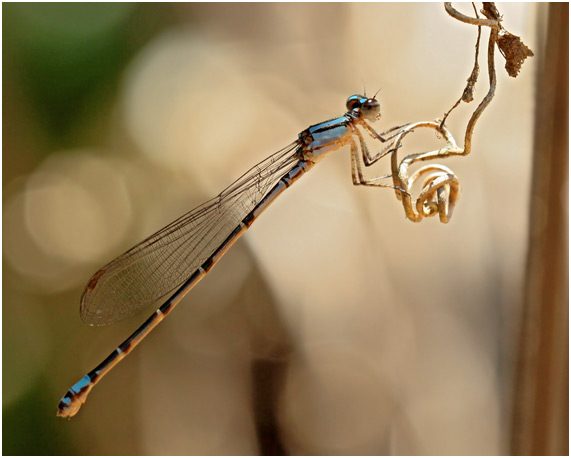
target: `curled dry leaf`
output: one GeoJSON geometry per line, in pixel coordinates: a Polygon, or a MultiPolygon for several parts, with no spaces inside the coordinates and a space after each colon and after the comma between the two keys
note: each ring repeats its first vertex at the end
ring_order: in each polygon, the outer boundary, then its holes
{"type": "Polygon", "coordinates": [[[534,55],[534,53],[523,43],[519,37],[504,30],[498,39],[497,43],[501,53],[506,60],[505,68],[509,75],[516,78],[525,59],[534,55]]]}

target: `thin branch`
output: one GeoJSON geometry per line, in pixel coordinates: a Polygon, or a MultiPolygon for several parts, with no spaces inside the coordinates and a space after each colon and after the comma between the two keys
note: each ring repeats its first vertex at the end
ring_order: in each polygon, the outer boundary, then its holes
{"type": "MultiPolygon", "coordinates": [[[[407,155],[399,164],[396,149],[391,156],[391,167],[396,196],[402,202],[407,218],[415,222],[421,221],[425,217],[438,215],[441,222],[446,223],[450,220],[456,203],[460,195],[460,183],[454,172],[447,167],[437,164],[421,167],[415,172],[409,175],[410,166],[416,163],[453,156],[467,156],[471,151],[471,143],[474,129],[477,121],[494,97],[497,83],[494,59],[494,52],[503,28],[501,24],[502,18],[494,4],[489,2],[484,4],[482,11],[487,19],[480,18],[475,7],[475,17],[470,17],[458,12],[450,3],[445,3],[445,8],[448,14],[458,20],[478,27],[478,36],[475,48],[475,64],[462,97],[456,103],[445,115],[443,120],[417,122],[408,125],[395,137],[395,143],[400,146],[404,138],[416,129],[425,128],[435,129],[446,142],[445,147],[432,151],[407,155]],[[473,100],[473,90],[478,77],[479,69],[478,62],[479,44],[482,26],[490,27],[487,58],[489,81],[489,90],[473,113],[466,127],[463,149],[458,146],[453,136],[445,125],[445,121],[454,108],[463,100],[467,102],[473,100]],[[423,188],[413,205],[410,188],[420,179],[424,179],[423,188]]],[[[511,39],[514,49],[508,49],[505,54],[513,55],[510,67],[519,69],[524,58],[533,54],[516,36],[517,40],[511,39]]]]}

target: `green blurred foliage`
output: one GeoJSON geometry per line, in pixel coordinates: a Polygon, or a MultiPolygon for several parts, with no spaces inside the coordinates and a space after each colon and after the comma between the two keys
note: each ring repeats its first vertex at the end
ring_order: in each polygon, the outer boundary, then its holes
{"type": "MultiPolygon", "coordinates": [[[[101,110],[114,94],[121,75],[130,58],[158,31],[171,21],[168,8],[157,9],[156,5],[143,6],[132,3],[11,3],[3,5],[3,62],[6,73],[16,80],[16,85],[33,108],[36,118],[53,141],[69,142],[71,133],[86,118],[101,110]]],[[[14,81],[4,85],[3,91],[14,86],[14,81]]]]}
{"type": "Polygon", "coordinates": [[[27,394],[9,406],[3,409],[2,450],[2,455],[75,455],[81,452],[72,448],[72,442],[66,439],[64,429],[54,421],[55,413],[51,391],[45,389],[47,385],[44,380],[38,380],[27,394]],[[45,418],[45,412],[53,412],[53,418],[45,418]]]}

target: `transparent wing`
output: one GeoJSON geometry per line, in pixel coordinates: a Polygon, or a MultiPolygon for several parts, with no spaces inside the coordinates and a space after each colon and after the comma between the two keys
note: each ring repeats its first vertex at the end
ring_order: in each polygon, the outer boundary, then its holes
{"type": "Polygon", "coordinates": [[[296,152],[299,145],[297,141],[256,165],[217,196],[182,216],[129,250],[102,268],[92,276],[82,295],[80,307],[81,318],[86,324],[97,325],[111,324],[133,314],[181,286],[200,265],[204,263],[250,211],[261,201],[264,196],[298,160],[296,152]]]}

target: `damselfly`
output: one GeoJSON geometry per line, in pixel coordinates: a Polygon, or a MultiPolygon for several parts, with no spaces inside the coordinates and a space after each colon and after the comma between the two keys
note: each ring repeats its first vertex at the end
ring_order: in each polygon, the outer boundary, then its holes
{"type": "Polygon", "coordinates": [[[87,285],[81,298],[80,311],[82,320],[89,325],[107,325],[131,315],[171,292],[176,291],[139,328],[100,364],[69,389],[58,405],[57,416],[68,417],[74,416],[85,402],[89,393],[96,383],[137,346],[145,336],[168,315],[187,293],[207,274],[229,248],[251,225],[262,212],[285,190],[326,155],[346,145],[350,146],[353,184],[357,185],[393,187],[379,182],[384,176],[366,180],[362,165],[369,166],[393,150],[392,143],[376,154],[370,153],[360,128],[374,139],[384,143],[398,134],[403,126],[395,127],[379,134],[369,123],[380,118],[380,105],[376,99],[354,94],[346,102],[347,112],[341,117],[311,126],[299,134],[298,139],[258,164],[214,198],[184,215],[126,252],[94,274],[87,285]]]}

